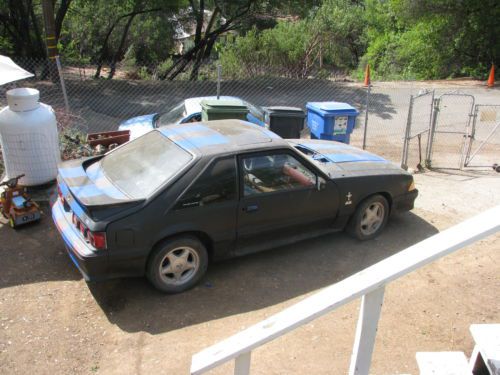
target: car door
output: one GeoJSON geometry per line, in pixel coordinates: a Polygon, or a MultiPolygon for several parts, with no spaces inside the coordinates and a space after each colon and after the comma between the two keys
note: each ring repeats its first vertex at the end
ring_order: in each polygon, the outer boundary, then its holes
{"type": "Polygon", "coordinates": [[[243,254],[259,250],[299,239],[311,232],[319,232],[331,229],[337,214],[339,203],[338,189],[332,181],[325,179],[317,169],[290,150],[280,150],[239,155],[238,162],[240,186],[240,199],[238,209],[237,240],[236,254],[243,254]]]}
{"type": "Polygon", "coordinates": [[[223,257],[228,252],[233,250],[236,237],[236,215],[238,204],[236,158],[232,155],[214,159],[192,183],[176,202],[173,208],[171,226],[180,228],[184,226],[190,230],[195,230],[206,234],[211,238],[215,257],[223,257]]]}

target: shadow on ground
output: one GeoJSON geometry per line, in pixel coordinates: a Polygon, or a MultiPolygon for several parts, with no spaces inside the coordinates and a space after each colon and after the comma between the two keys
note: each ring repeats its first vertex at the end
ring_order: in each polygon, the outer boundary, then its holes
{"type": "Polygon", "coordinates": [[[81,279],[81,275],[75,268],[66,253],[62,239],[53,224],[48,203],[41,203],[42,217],[41,222],[31,223],[14,230],[9,226],[4,218],[0,218],[0,288],[40,282],[60,280],[76,280],[81,279]]]}
{"type": "MultiPolygon", "coordinates": [[[[224,317],[268,307],[322,288],[345,278],[437,232],[436,228],[413,213],[406,213],[392,217],[383,234],[377,239],[365,242],[359,242],[341,233],[329,235],[264,252],[211,265],[207,275],[198,286],[187,292],[176,295],[165,295],[154,290],[144,278],[119,279],[101,283],[89,283],[88,287],[109,321],[127,332],[145,331],[154,334],[170,331],[224,317]]],[[[43,205],[44,214],[41,222],[14,230],[4,224],[0,228],[1,247],[0,252],[0,288],[51,281],[82,280],[81,276],[65,252],[64,244],[52,222],[48,205],[43,205]]]]}
{"type": "Polygon", "coordinates": [[[211,265],[205,278],[197,288],[178,295],[164,295],[154,290],[145,279],[122,279],[104,283],[88,284],[92,293],[111,323],[115,324],[125,331],[132,332],[144,331],[154,335],[201,323],[267,307],[321,288],[343,279],[437,232],[436,228],[412,213],[407,213],[393,217],[382,236],[375,240],[364,242],[354,240],[342,233],[334,234],[301,242],[262,253],[235,259],[211,265]]]}
{"type": "MultiPolygon", "coordinates": [[[[152,113],[165,112],[186,98],[193,97],[216,95],[217,85],[215,81],[145,81],[123,80],[88,80],[68,79],[66,83],[72,113],[76,116],[77,126],[89,132],[115,130],[123,120],[133,117],[152,113]]],[[[221,84],[221,95],[238,96],[258,106],[286,105],[305,108],[306,103],[312,101],[333,101],[346,102],[354,106],[360,111],[364,111],[366,104],[366,88],[340,82],[316,79],[296,79],[276,77],[257,77],[252,79],[236,80],[224,80],[221,84]]],[[[378,116],[383,119],[391,119],[397,112],[390,95],[372,92],[370,96],[370,113],[378,116]]],[[[49,85],[43,82],[36,82],[32,84],[44,94],[41,100],[57,108],[63,107],[62,97],[55,85],[49,85]]]]}

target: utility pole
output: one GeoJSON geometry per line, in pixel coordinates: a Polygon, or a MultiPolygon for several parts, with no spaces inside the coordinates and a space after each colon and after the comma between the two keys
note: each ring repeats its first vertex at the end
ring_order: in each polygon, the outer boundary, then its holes
{"type": "Polygon", "coordinates": [[[55,32],[54,5],[53,0],[42,0],[43,19],[44,19],[46,41],[47,55],[49,59],[48,65],[49,73],[52,81],[55,82],[57,79],[57,74],[56,57],[58,56],[57,43],[55,32]]]}

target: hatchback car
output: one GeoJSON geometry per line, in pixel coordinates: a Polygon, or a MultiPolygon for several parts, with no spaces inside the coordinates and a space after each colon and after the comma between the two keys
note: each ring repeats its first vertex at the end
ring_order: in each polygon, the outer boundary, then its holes
{"type": "MultiPolygon", "coordinates": [[[[155,113],[131,118],[123,122],[119,126],[119,130],[130,130],[130,139],[136,138],[155,128],[172,124],[188,123],[201,121],[202,111],[201,102],[204,100],[217,100],[217,96],[209,96],[205,97],[195,97],[186,99],[175,105],[169,109],[161,113],[155,113]]],[[[265,126],[263,109],[239,98],[228,96],[220,96],[219,100],[239,100],[248,107],[249,111],[247,115],[247,120],[252,123],[256,124],[260,126],[265,126]]]]}
{"type": "Polygon", "coordinates": [[[197,283],[204,274],[210,261],[247,254],[323,234],[345,229],[356,238],[367,241],[381,232],[392,212],[412,209],[417,193],[411,175],[397,166],[375,155],[341,143],[317,140],[285,140],[266,129],[240,120],[222,120],[164,127],[152,131],[101,156],[66,162],[59,167],[58,184],[59,196],[52,209],[53,219],[66,244],[69,255],[86,280],[99,280],[113,277],[146,275],[155,287],[162,291],[172,293],[184,291],[197,283]]]}

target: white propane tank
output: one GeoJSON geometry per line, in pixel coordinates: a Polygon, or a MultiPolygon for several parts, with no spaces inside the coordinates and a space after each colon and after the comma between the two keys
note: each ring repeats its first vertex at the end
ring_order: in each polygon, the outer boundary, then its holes
{"type": "Polygon", "coordinates": [[[31,88],[18,88],[7,91],[7,99],[8,107],[3,108],[0,112],[0,140],[7,178],[11,178],[24,173],[25,177],[20,180],[20,185],[31,186],[45,184],[55,179],[57,175],[57,165],[60,160],[59,144],[56,119],[53,109],[49,106],[39,102],[39,91],[31,88]]]}

